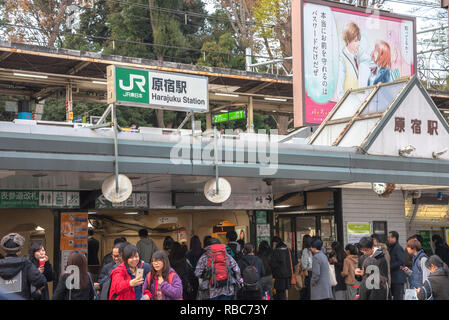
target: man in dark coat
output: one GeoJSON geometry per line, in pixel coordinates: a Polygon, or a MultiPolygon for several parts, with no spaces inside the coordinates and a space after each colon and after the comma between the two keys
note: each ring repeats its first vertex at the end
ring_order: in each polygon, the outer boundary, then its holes
{"type": "Polygon", "coordinates": [[[400,267],[404,265],[404,249],[400,245],[398,241],[400,235],[395,231],[391,231],[388,235],[388,239],[389,251],[391,259],[390,263],[391,283],[391,293],[393,297],[393,300],[403,300],[404,296],[404,283],[406,282],[406,278],[405,274],[400,267]]]}
{"type": "Polygon", "coordinates": [[[433,235],[432,237],[432,241],[434,244],[435,250],[435,254],[440,257],[441,260],[448,265],[449,265],[449,247],[444,241],[441,236],[437,235],[433,235]]]}
{"type": "MultiPolygon", "coordinates": [[[[113,263],[112,251],[104,256],[101,264],[101,268],[102,268],[107,264],[113,263]]],[[[120,238],[116,238],[113,243],[114,246],[119,243],[123,243],[127,242],[126,238],[122,237],[120,238]]]]}
{"type": "Polygon", "coordinates": [[[99,249],[99,241],[97,240],[93,237],[94,232],[92,228],[89,228],[88,233],[88,265],[99,265],[98,253],[99,249]]]}
{"type": "Polygon", "coordinates": [[[274,249],[271,263],[271,267],[274,280],[275,278],[274,289],[276,290],[276,294],[274,296],[274,300],[286,300],[286,291],[290,285],[290,281],[292,273],[290,254],[289,250],[286,244],[279,237],[275,236],[273,239],[273,245],[274,249]]]}
{"type": "Polygon", "coordinates": [[[11,233],[0,240],[0,245],[6,253],[6,257],[0,260],[0,289],[4,291],[6,299],[9,296],[12,300],[17,295],[25,299],[30,300],[31,298],[31,284],[38,289],[43,289],[47,281],[45,277],[32,263],[28,258],[19,258],[18,255],[23,247],[25,240],[22,236],[16,233],[11,233]]]}

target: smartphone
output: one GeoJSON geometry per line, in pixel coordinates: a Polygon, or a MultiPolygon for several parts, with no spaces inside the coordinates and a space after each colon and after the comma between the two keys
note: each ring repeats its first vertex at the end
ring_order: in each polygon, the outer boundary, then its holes
{"type": "Polygon", "coordinates": [[[43,258],[39,260],[39,267],[43,267],[45,264],[45,258],[44,260],[43,258]]]}
{"type": "Polygon", "coordinates": [[[145,271],[141,268],[138,268],[136,272],[136,278],[142,278],[143,280],[143,271],[145,271]]]}

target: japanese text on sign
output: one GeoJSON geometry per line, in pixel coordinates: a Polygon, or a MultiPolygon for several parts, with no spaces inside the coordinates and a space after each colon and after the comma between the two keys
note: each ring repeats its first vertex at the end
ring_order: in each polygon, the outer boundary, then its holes
{"type": "MultiPolygon", "coordinates": [[[[405,126],[406,122],[404,117],[395,117],[395,123],[394,132],[398,132],[401,133],[406,131],[405,126]]],[[[430,135],[438,135],[438,121],[431,120],[427,120],[427,133],[430,135]]],[[[422,121],[418,119],[411,119],[410,126],[411,124],[411,129],[413,134],[421,134],[421,127],[422,121]]]]}

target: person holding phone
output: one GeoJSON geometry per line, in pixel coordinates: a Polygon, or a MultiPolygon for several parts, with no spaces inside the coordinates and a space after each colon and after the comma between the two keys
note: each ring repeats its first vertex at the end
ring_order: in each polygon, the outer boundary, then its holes
{"type": "Polygon", "coordinates": [[[52,282],[55,278],[55,274],[51,264],[50,263],[44,247],[43,245],[37,242],[33,242],[30,246],[29,253],[29,258],[32,263],[38,268],[39,272],[45,276],[47,282],[42,290],[37,290],[36,288],[32,288],[32,292],[31,295],[33,300],[49,300],[49,295],[48,282],[52,282]]]}
{"type": "Polygon", "coordinates": [[[144,282],[146,268],[144,263],[140,262],[139,254],[137,249],[133,244],[129,244],[123,248],[123,263],[113,269],[110,275],[111,279],[111,283],[109,296],[109,300],[140,300],[142,296],[142,285],[144,282]]]}

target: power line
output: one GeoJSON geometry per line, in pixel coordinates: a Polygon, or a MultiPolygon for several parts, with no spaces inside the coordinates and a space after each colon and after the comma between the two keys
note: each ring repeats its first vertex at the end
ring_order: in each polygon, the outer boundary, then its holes
{"type": "MultiPolygon", "coordinates": [[[[223,52],[211,50],[200,49],[184,47],[158,44],[135,41],[119,39],[108,37],[96,36],[81,34],[67,32],[63,32],[58,35],[64,35],[77,36],[89,38],[120,42],[132,44],[136,44],[148,46],[153,47],[159,47],[167,49],[183,50],[188,51],[193,51],[201,53],[207,53],[224,55],[231,56],[239,56],[246,57],[246,55],[241,54],[237,54],[230,52],[223,52]]],[[[6,23],[2,25],[26,29],[42,31],[42,29],[35,27],[15,24],[6,23]]],[[[270,58],[269,56],[251,55],[251,57],[260,58],[270,58]]]]}

